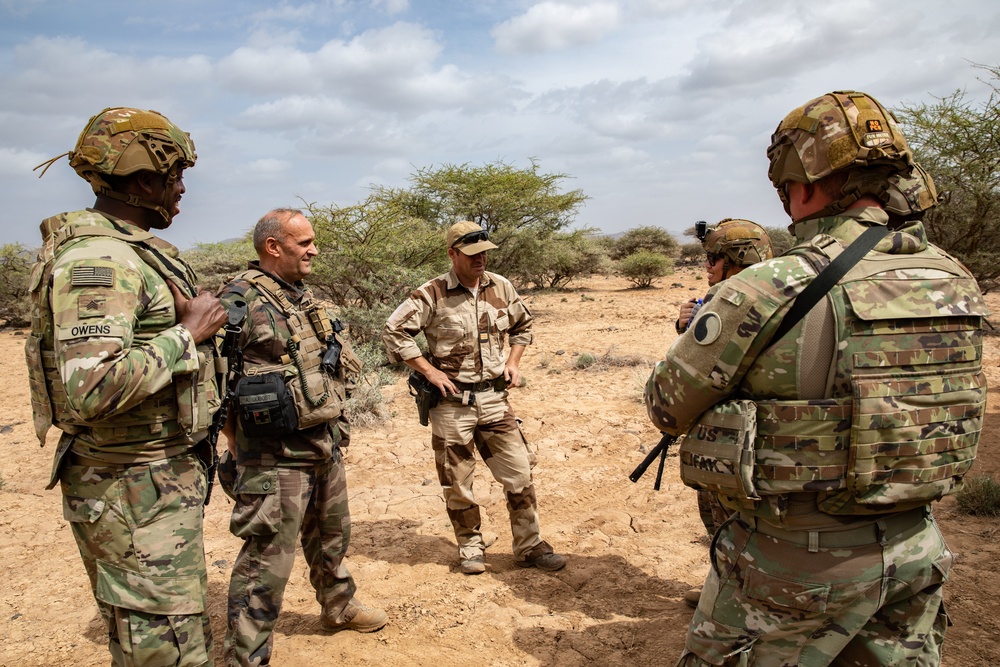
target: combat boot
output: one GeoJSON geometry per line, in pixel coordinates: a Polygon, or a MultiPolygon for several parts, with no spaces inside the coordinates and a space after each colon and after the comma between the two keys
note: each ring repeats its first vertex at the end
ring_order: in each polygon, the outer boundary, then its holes
{"type": "Polygon", "coordinates": [[[326,608],[321,615],[321,623],[327,630],[336,631],[347,629],[365,633],[377,631],[387,624],[388,618],[386,613],[382,610],[369,607],[355,598],[352,598],[343,613],[343,620],[339,622],[334,619],[326,608]]]}
{"type": "Polygon", "coordinates": [[[702,587],[698,587],[687,590],[683,597],[684,600],[687,605],[693,608],[697,608],[701,597],[702,587]]]}
{"type": "Polygon", "coordinates": [[[561,569],[565,566],[567,561],[565,556],[553,553],[551,546],[544,541],[527,552],[522,559],[516,559],[515,564],[519,567],[526,568],[533,567],[548,571],[556,571],[561,569]]]}

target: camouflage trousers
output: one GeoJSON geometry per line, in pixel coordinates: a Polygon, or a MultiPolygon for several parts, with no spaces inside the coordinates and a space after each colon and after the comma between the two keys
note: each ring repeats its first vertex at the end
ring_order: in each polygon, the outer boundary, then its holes
{"type": "Polygon", "coordinates": [[[344,562],[350,539],[351,528],[345,472],[339,449],[335,448],[331,459],[315,466],[299,467],[239,467],[236,482],[236,500],[231,519],[230,531],[245,540],[234,565],[229,588],[225,662],[227,666],[256,667],[270,664],[274,628],[281,609],[284,591],[293,567],[296,545],[300,538],[317,601],[337,621],[356,591],[356,585],[344,562]]]}
{"type": "Polygon", "coordinates": [[[722,526],[732,513],[732,511],[725,507],[714,492],[698,489],[697,494],[699,513],[701,519],[707,531],[709,536],[713,536],[718,529],[722,526]]]}
{"type": "Polygon", "coordinates": [[[475,393],[475,405],[463,405],[457,400],[443,400],[430,413],[432,444],[439,481],[442,486],[448,514],[454,529],[461,560],[481,556],[486,548],[482,537],[480,507],[475,501],[473,486],[477,449],[493,476],[504,488],[512,535],[512,549],[516,558],[522,559],[542,553],[551,553],[551,547],[541,540],[536,496],[531,471],[535,464],[535,456],[526,443],[507,399],[507,391],[489,391],[475,393]]]}
{"type": "Polygon", "coordinates": [[[929,512],[920,509],[885,519],[865,536],[866,529],[855,529],[838,537],[819,533],[816,548],[767,535],[751,527],[745,519],[735,518],[720,530],[714,542],[713,563],[688,632],[685,651],[677,665],[712,665],[768,667],[819,666],[939,665],[947,620],[943,604],[942,587],[954,559],[929,512]],[[860,534],[864,545],[847,544],[860,534]]]}
{"type": "Polygon", "coordinates": [[[205,468],[195,455],[186,455],[149,463],[130,465],[84,465],[70,453],[60,471],[64,518],[69,521],[101,613],[107,626],[112,664],[117,667],[192,667],[212,664],[213,647],[210,618],[206,611],[207,575],[203,543],[203,504],[206,488],[205,468]]]}

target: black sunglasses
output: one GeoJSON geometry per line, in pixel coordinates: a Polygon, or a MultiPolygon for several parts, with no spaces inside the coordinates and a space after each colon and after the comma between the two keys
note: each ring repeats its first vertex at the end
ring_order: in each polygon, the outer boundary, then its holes
{"type": "Polygon", "coordinates": [[[708,263],[713,264],[720,259],[724,259],[724,255],[720,253],[715,253],[707,252],[706,256],[708,263]]]}
{"type": "Polygon", "coordinates": [[[484,230],[480,230],[465,234],[456,240],[450,247],[454,248],[459,245],[467,245],[488,240],[489,236],[488,232],[484,230]]]}

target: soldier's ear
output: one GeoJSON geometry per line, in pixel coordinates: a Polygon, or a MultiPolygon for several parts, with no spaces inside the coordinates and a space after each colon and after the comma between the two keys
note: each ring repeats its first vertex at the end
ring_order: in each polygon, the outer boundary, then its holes
{"type": "Polygon", "coordinates": [[[264,251],[266,255],[276,258],[281,256],[280,243],[273,237],[267,237],[264,242],[264,251]]]}

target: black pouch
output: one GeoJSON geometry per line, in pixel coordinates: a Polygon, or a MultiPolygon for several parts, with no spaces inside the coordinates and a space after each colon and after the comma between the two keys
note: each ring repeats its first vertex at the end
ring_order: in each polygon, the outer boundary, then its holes
{"type": "Polygon", "coordinates": [[[298,420],[293,397],[280,373],[273,372],[259,375],[247,376],[240,379],[236,388],[236,399],[240,424],[245,435],[250,438],[269,437],[287,435],[297,430],[298,420]]]}

